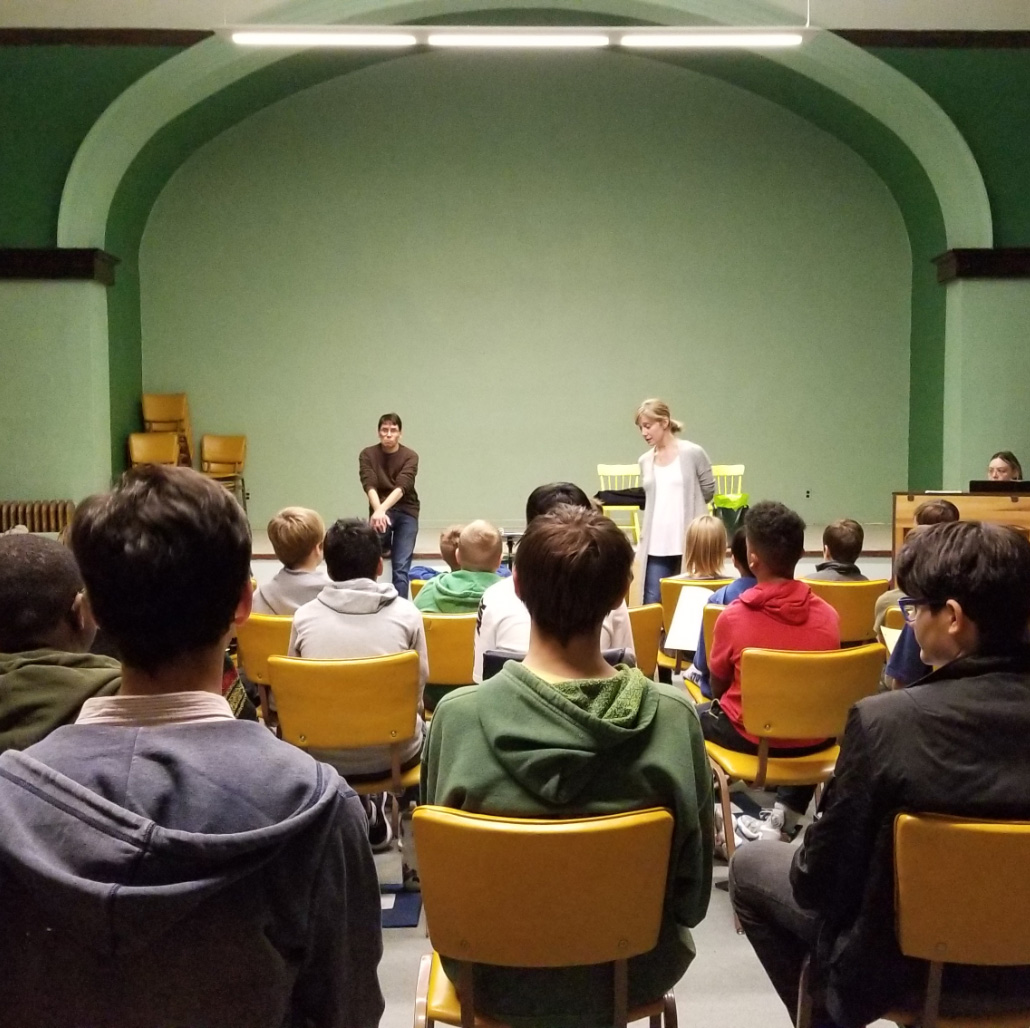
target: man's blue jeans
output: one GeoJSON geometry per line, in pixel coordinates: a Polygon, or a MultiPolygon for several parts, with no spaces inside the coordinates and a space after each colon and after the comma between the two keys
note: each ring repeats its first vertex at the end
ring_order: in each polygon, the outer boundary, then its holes
{"type": "Polygon", "coordinates": [[[645,604],[661,602],[660,589],[660,579],[680,574],[683,559],[680,555],[666,556],[659,556],[647,555],[646,562],[643,591],[643,603],[645,604]]]}
{"type": "Polygon", "coordinates": [[[384,550],[389,549],[391,553],[390,557],[392,582],[400,597],[409,598],[409,573],[418,531],[418,518],[409,514],[392,509],[386,513],[391,523],[381,538],[381,543],[384,550]]]}

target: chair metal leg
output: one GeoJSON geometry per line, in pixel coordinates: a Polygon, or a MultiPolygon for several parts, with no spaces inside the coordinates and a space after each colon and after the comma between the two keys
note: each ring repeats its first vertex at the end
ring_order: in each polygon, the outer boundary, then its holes
{"type": "Polygon", "coordinates": [[[665,995],[663,1000],[664,1012],[664,1020],[665,1028],[678,1028],[678,1015],[674,990],[670,989],[665,995]]]}
{"type": "MultiPolygon", "coordinates": [[[[727,859],[727,863],[731,860],[735,849],[735,836],[732,815],[728,778],[724,771],[713,761],[709,762],[718,784],[723,818],[723,828],[727,859]]],[[[734,910],[733,918],[736,934],[744,934],[738,918],[734,910]]]]}
{"type": "Polygon", "coordinates": [[[803,964],[799,984],[796,1028],[810,1028],[812,1019],[812,998],[810,988],[810,958],[806,958],[803,964]]]}
{"type": "Polygon", "coordinates": [[[943,963],[938,961],[932,961],[929,966],[927,986],[922,1017],[919,1028],[936,1028],[941,994],[943,963]]]}
{"type": "Polygon", "coordinates": [[[429,981],[433,958],[433,953],[422,955],[419,968],[414,1007],[413,1028],[430,1028],[427,1014],[429,981]]]}
{"type": "Polygon", "coordinates": [[[614,965],[614,1015],[613,1022],[614,1028],[626,1028],[628,1015],[628,962],[624,960],[615,960],[614,965]]]}

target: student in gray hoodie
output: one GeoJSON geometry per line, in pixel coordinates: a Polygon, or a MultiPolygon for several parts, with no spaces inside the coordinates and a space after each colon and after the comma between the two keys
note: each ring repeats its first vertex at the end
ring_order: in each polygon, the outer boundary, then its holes
{"type": "Polygon", "coordinates": [[[375,972],[382,950],[378,885],[358,798],[333,769],[277,739],[261,724],[237,720],[221,694],[223,652],[233,626],[250,615],[250,531],[240,506],[222,487],[190,469],[149,466],[129,471],[112,493],[90,498],[77,510],[70,539],[85,582],[89,605],[123,656],[119,694],[87,699],[76,723],[59,728],[27,751],[0,754],[0,1020],[20,1028],[136,1028],[143,1025],[202,1025],[206,1028],[376,1028],[385,1007],[375,972]]]}
{"type": "MultiPolygon", "coordinates": [[[[288,656],[316,659],[343,659],[373,657],[414,650],[420,658],[420,684],[424,687],[428,674],[428,658],[421,614],[410,600],[399,597],[393,585],[376,582],[383,569],[379,534],[365,521],[357,518],[339,520],[325,533],[324,554],[331,583],[323,588],[316,598],[300,607],[294,614],[288,656]]],[[[318,756],[331,762],[341,773],[349,777],[362,776],[376,777],[390,773],[391,759],[389,747],[319,752],[318,756]]],[[[401,756],[403,770],[417,765],[421,751],[424,726],[420,712],[413,739],[401,756]]]]}

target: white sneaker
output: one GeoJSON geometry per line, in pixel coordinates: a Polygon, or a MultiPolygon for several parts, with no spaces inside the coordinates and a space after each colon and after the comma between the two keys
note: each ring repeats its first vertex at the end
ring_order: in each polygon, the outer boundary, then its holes
{"type": "Polygon", "coordinates": [[[797,827],[790,831],[786,829],[785,814],[782,809],[774,808],[772,809],[763,809],[757,817],[741,814],[735,820],[735,829],[738,836],[747,841],[753,841],[757,840],[789,842],[797,833],[797,827]]]}

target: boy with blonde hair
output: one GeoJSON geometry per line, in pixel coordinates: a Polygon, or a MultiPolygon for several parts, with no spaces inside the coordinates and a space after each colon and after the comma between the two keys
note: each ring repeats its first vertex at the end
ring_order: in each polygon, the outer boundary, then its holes
{"type": "Polygon", "coordinates": [[[438,576],[428,581],[416,598],[415,603],[420,611],[439,613],[471,613],[478,609],[483,593],[487,588],[501,580],[496,570],[500,562],[502,550],[502,538],[499,530],[487,521],[476,520],[462,528],[458,538],[455,556],[459,569],[438,576]]]}
{"type": "Polygon", "coordinates": [[[324,521],[316,511],[301,507],[287,507],[277,513],[268,523],[267,531],[274,553],[284,566],[271,580],[255,591],[253,601],[254,613],[269,615],[291,615],[301,606],[314,599],[329,582],[328,575],[318,567],[322,560],[325,531],[324,521]]]}

